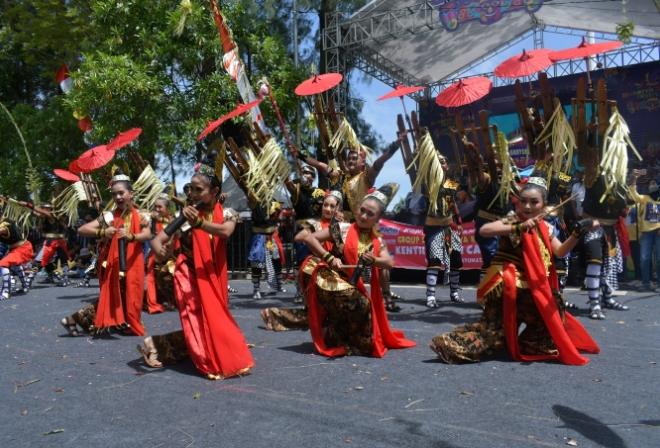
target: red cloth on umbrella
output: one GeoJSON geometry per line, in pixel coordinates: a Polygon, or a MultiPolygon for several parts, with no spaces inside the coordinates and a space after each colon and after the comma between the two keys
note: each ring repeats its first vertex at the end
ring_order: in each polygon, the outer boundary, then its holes
{"type": "Polygon", "coordinates": [[[299,84],[294,91],[298,96],[307,96],[322,93],[338,85],[343,79],[343,75],[339,73],[324,73],[326,74],[315,75],[299,84]]]}
{"type": "Polygon", "coordinates": [[[383,100],[391,98],[400,97],[414,93],[424,89],[426,87],[420,86],[413,86],[397,85],[395,89],[380,97],[376,100],[383,100]]]}
{"type": "Polygon", "coordinates": [[[73,173],[67,170],[63,169],[54,169],[53,172],[54,174],[64,180],[72,182],[76,182],[80,181],[80,177],[73,173]]]}
{"type": "MultiPolygon", "coordinates": [[[[106,165],[115,155],[115,151],[111,150],[108,150],[106,145],[100,145],[86,151],[75,161],[71,163],[77,164],[73,167],[79,170],[76,172],[89,173],[106,165]]],[[[71,165],[69,167],[71,171],[73,171],[71,165]]]]}
{"type": "Polygon", "coordinates": [[[238,104],[236,108],[221,117],[215,121],[209,122],[207,126],[198,137],[197,140],[199,141],[201,140],[220,126],[221,124],[230,119],[238,116],[242,114],[259,105],[264,98],[260,98],[249,103],[243,104],[238,104]]]}
{"type": "Polygon", "coordinates": [[[511,78],[515,78],[532,75],[549,67],[552,63],[548,56],[551,50],[543,49],[528,51],[523,50],[521,54],[517,55],[506,60],[496,67],[494,72],[498,77],[511,78]]]}
{"type": "Polygon", "coordinates": [[[121,132],[114,137],[107,145],[107,150],[111,151],[115,151],[129,144],[137,138],[142,132],[142,128],[133,128],[126,131],[121,132]]]}
{"type": "Polygon", "coordinates": [[[443,90],[436,98],[436,104],[445,107],[457,107],[469,104],[487,95],[492,90],[492,84],[491,80],[485,77],[474,77],[460,80],[443,90]]]}
{"type": "Polygon", "coordinates": [[[556,51],[550,52],[548,56],[554,62],[563,60],[587,58],[587,57],[617,49],[623,46],[623,42],[617,41],[612,41],[589,44],[583,36],[581,43],[577,47],[556,51]]]}

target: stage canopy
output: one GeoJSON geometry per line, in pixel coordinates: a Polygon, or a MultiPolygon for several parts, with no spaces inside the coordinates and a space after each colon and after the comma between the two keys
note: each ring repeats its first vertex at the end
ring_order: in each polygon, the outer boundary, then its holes
{"type": "MultiPolygon", "coordinates": [[[[488,2],[481,0],[437,0],[422,2],[415,0],[374,0],[350,16],[329,15],[323,40],[328,71],[342,71],[342,58],[352,58],[359,68],[390,84],[398,82],[408,85],[431,84],[458,76],[468,68],[481,62],[523,37],[534,33],[534,44],[538,47],[543,46],[542,36],[535,33],[558,30],[568,30],[564,34],[584,35],[589,30],[596,39],[616,39],[616,25],[625,22],[621,0],[515,0],[499,2],[488,2]],[[391,81],[375,75],[376,71],[391,81]]],[[[634,23],[633,45],[645,45],[655,52],[653,59],[658,59],[660,36],[660,11],[654,0],[627,0],[625,18],[634,23]]]]}

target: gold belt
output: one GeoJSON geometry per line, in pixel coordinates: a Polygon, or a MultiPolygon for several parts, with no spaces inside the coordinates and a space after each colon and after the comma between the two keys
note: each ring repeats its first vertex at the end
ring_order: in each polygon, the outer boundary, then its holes
{"type": "Polygon", "coordinates": [[[64,239],[65,237],[65,235],[64,234],[54,233],[46,233],[45,235],[44,233],[44,238],[51,239],[64,239]]]}
{"type": "Polygon", "coordinates": [[[619,219],[613,219],[599,218],[591,216],[588,216],[588,217],[593,219],[597,219],[601,225],[609,226],[613,226],[617,224],[618,220],[619,219]]]}
{"type": "Polygon", "coordinates": [[[276,229],[274,226],[264,227],[258,227],[254,226],[252,227],[252,231],[253,233],[262,234],[270,234],[274,233],[276,229]]]}
{"type": "Polygon", "coordinates": [[[497,215],[486,211],[484,210],[479,210],[477,213],[477,217],[491,221],[496,221],[502,219],[502,216],[497,215]]]}
{"type": "Polygon", "coordinates": [[[427,216],[425,220],[425,225],[430,226],[447,226],[451,225],[452,221],[452,217],[451,216],[445,217],[437,217],[427,216]]]}
{"type": "Polygon", "coordinates": [[[22,245],[26,242],[26,240],[23,240],[19,241],[10,245],[9,246],[9,250],[14,249],[21,246],[22,245]]]}

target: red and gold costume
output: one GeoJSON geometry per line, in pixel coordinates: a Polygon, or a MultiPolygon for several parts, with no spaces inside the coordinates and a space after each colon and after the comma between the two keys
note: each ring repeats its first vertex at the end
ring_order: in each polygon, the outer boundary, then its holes
{"type": "MultiPolygon", "coordinates": [[[[300,277],[307,301],[309,326],[315,348],[322,355],[335,357],[350,354],[359,354],[383,358],[388,349],[407,348],[415,346],[415,342],[405,338],[402,332],[390,328],[379,280],[380,268],[371,267],[371,294],[368,293],[361,277],[354,287],[342,275],[331,269],[317,257],[309,257],[302,266],[300,277]]],[[[361,231],[356,224],[343,226],[346,235],[341,258],[345,265],[356,265],[361,254],[371,247],[376,254],[380,253],[383,242],[372,229],[367,232],[361,231]]],[[[351,277],[353,269],[346,269],[346,273],[351,277]]]]}
{"type": "MultiPolygon", "coordinates": [[[[119,250],[119,238],[116,232],[110,241],[105,243],[101,249],[99,256],[100,265],[98,269],[98,275],[100,287],[100,293],[94,325],[99,330],[112,327],[121,327],[125,324],[131,326],[127,329],[134,335],[144,335],[144,329],[141,319],[144,283],[145,278],[144,271],[143,246],[140,241],[126,242],[126,265],[125,281],[120,281],[119,250]]],[[[132,208],[123,214],[117,209],[112,214],[111,225],[116,228],[124,227],[134,235],[140,233],[142,227],[146,225],[142,220],[140,214],[136,208],[132,208]]],[[[100,219],[102,228],[108,225],[107,218],[103,218],[104,214],[100,219]]]]}
{"type": "Polygon", "coordinates": [[[541,222],[537,228],[517,236],[501,237],[499,249],[477,291],[477,300],[485,308],[479,322],[463,325],[450,332],[433,337],[431,347],[443,361],[450,363],[477,362],[484,355],[490,355],[506,347],[514,361],[527,361],[556,360],[568,365],[583,365],[589,362],[578,352],[599,353],[599,347],[576,319],[563,309],[563,301],[558,292],[558,279],[552,260],[552,251],[546,222],[541,222]],[[520,323],[525,323],[525,330],[519,334],[520,323]]]}
{"type": "MultiPolygon", "coordinates": [[[[230,313],[228,303],[228,282],[226,256],[226,241],[197,228],[181,234],[181,252],[177,259],[174,279],[175,291],[185,340],[189,355],[197,369],[205,375],[218,375],[225,378],[245,373],[254,366],[254,361],[241,330],[230,313]]],[[[219,224],[224,222],[223,210],[221,204],[216,204],[211,216],[201,218],[219,224]]]]}

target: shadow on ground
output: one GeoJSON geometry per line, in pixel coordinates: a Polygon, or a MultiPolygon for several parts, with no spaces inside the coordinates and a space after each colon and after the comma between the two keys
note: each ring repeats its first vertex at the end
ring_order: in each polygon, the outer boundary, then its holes
{"type": "Polygon", "coordinates": [[[562,420],[565,428],[569,428],[578,432],[584,437],[605,448],[627,448],[627,446],[621,437],[616,433],[607,425],[596,419],[584,413],[568,407],[560,405],[554,405],[552,408],[556,416],[562,420]]]}

